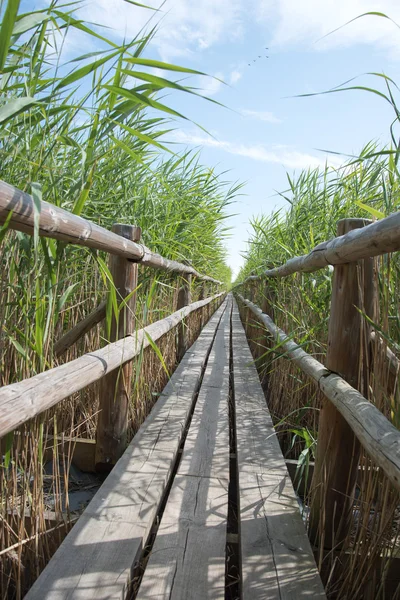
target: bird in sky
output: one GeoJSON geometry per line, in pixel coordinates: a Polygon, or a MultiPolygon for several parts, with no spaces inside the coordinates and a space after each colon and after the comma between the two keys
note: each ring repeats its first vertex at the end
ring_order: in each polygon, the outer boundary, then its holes
{"type": "MultiPolygon", "coordinates": [[[[260,59],[264,57],[261,55],[258,55],[256,59],[252,59],[252,63],[248,63],[249,68],[251,66],[253,65],[251,64],[256,62],[260,59]]],[[[268,60],[269,56],[268,55],[264,55],[265,59],[266,57],[268,60]]],[[[267,50],[270,48],[266,47],[265,46],[265,50],[267,50]]]]}

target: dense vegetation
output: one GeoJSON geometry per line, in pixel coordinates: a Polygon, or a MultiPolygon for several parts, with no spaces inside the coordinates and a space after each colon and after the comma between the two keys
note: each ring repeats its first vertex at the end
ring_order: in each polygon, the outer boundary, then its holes
{"type": "MultiPolygon", "coordinates": [[[[23,14],[19,11],[19,0],[0,2],[1,27],[0,32],[0,179],[33,195],[38,215],[42,199],[110,228],[114,222],[133,224],[142,227],[142,242],[169,259],[190,261],[197,270],[229,283],[231,273],[225,262],[224,235],[227,210],[239,187],[224,182],[212,169],[202,166],[196,153],[175,154],[160,140],[184,117],[165,104],[165,92],[196,93],[174,80],[197,72],[144,57],[155,31],[140,34],[134,39],[120,45],[79,19],[74,12],[74,6],[52,0],[47,9],[23,14]],[[96,51],[79,57],[71,42],[77,33],[96,44],[96,51]],[[166,77],[153,74],[155,68],[164,73],[166,77]],[[72,55],[63,51],[69,45],[72,55]]],[[[94,309],[105,298],[114,296],[105,254],[11,231],[6,222],[0,231],[1,282],[0,286],[1,386],[26,378],[105,344],[104,330],[99,326],[59,359],[54,356],[53,345],[61,335],[94,309]]],[[[58,462],[54,445],[52,474],[42,470],[49,435],[60,433],[94,438],[99,390],[93,385],[1,441],[3,464],[0,472],[1,504],[1,597],[21,597],[43,567],[56,546],[68,506],[67,481],[58,462]],[[55,511],[56,526],[45,522],[44,514],[47,509],[55,511]],[[30,511],[32,523],[28,527],[25,512],[30,511]]],[[[159,353],[149,350],[137,360],[130,418],[131,434],[135,432],[166,381],[166,373],[175,367],[174,332],[161,342],[159,353]]],[[[143,268],[140,272],[136,320],[138,328],[172,313],[176,306],[177,276],[143,268]]],[[[200,321],[188,320],[193,336],[200,321]]],[[[197,299],[200,287],[193,285],[193,300],[197,299]]]]}
{"type": "MultiPolygon", "coordinates": [[[[178,114],[158,100],[159,92],[171,88],[190,92],[173,81],[150,74],[153,67],[176,73],[192,71],[142,58],[152,34],[138,38],[121,46],[97,33],[70,13],[62,11],[54,1],[46,11],[18,15],[13,24],[12,13],[19,3],[10,1],[5,11],[1,34],[2,83],[0,157],[0,178],[34,195],[39,207],[41,198],[109,227],[116,221],[141,226],[144,243],[168,258],[191,261],[198,270],[229,282],[223,243],[225,210],[238,189],[223,182],[211,169],[201,166],[196,155],[186,154],[178,156],[165,149],[158,139],[172,127],[163,117],[178,114]],[[61,65],[62,48],[74,30],[96,39],[101,49],[89,55],[74,58],[71,64],[61,65]],[[7,29],[14,32],[11,39],[6,37],[7,29]]],[[[2,257],[7,267],[4,288],[8,296],[1,315],[2,331],[19,353],[25,375],[41,369],[52,361],[51,347],[54,334],[68,317],[68,306],[98,303],[102,277],[108,285],[103,257],[48,240],[37,241],[22,234],[6,235],[2,248],[2,257]],[[81,285],[82,280],[89,282],[88,289],[81,285]]],[[[3,376],[3,384],[11,380],[3,376]]]]}
{"type": "MultiPolygon", "coordinates": [[[[260,273],[267,268],[280,265],[295,256],[307,254],[318,244],[335,237],[337,220],[350,217],[380,218],[400,209],[398,147],[380,150],[370,143],[357,158],[350,160],[339,169],[328,168],[305,171],[293,179],[288,177],[289,189],[282,193],[287,202],[287,209],[253,219],[251,237],[244,267],[237,278],[241,282],[251,273],[260,273]]],[[[328,554],[325,558],[319,553],[318,561],[330,596],[340,598],[384,598],[391,556],[396,555],[399,543],[398,494],[383,476],[370,467],[358,481],[353,528],[349,531],[340,555],[328,554]],[[345,553],[350,549],[357,550],[350,561],[345,553]]],[[[282,446],[287,456],[298,459],[298,473],[307,479],[310,462],[314,460],[318,437],[318,419],[322,398],[315,385],[285,357],[279,344],[265,347],[265,332],[250,315],[249,320],[249,334],[253,341],[252,348],[263,379],[267,386],[269,406],[280,434],[282,446]]],[[[324,363],[327,345],[333,266],[313,273],[293,275],[283,279],[269,279],[265,287],[258,286],[256,301],[260,306],[266,297],[275,322],[308,352],[324,363]]],[[[398,256],[379,257],[376,278],[379,294],[378,320],[373,325],[391,349],[398,353],[400,346],[399,293],[400,275],[398,256]]],[[[381,353],[376,352],[371,359],[369,389],[363,393],[398,427],[400,411],[400,399],[397,382],[389,391],[387,367],[383,362],[381,353]]],[[[306,499],[305,517],[312,502],[312,495],[306,499]]],[[[361,465],[372,464],[367,456],[362,456],[361,465]]],[[[250,291],[248,285],[245,290],[247,297],[250,291]]]]}
{"type": "MultiPolygon", "coordinates": [[[[38,213],[42,199],[109,227],[116,221],[141,226],[145,245],[171,259],[191,261],[197,270],[230,283],[223,242],[226,213],[240,187],[227,184],[212,170],[201,165],[196,154],[177,155],[164,145],[173,119],[185,118],[165,103],[165,92],[196,93],[177,81],[183,75],[197,75],[193,70],[145,58],[154,30],[120,46],[77,18],[72,8],[53,0],[46,10],[19,15],[19,0],[0,1],[1,26],[0,31],[0,178],[34,196],[38,213]],[[63,51],[74,31],[96,41],[97,51],[66,62],[63,51]]],[[[0,364],[1,386],[25,378],[105,344],[104,332],[99,326],[60,359],[54,357],[53,343],[113,291],[105,255],[9,231],[6,223],[0,230],[0,364]]],[[[60,434],[95,437],[98,400],[98,387],[92,386],[1,441],[2,468],[0,472],[1,514],[1,597],[20,598],[45,565],[63,534],[65,513],[69,515],[67,466],[60,468],[55,445],[51,475],[42,468],[49,435],[60,434]],[[50,526],[43,515],[51,508],[58,524],[50,526]],[[27,527],[26,508],[32,519],[27,527]]],[[[289,180],[289,189],[282,194],[288,203],[287,209],[253,219],[249,250],[239,280],[311,250],[317,244],[335,236],[337,219],[352,216],[378,218],[400,208],[398,148],[394,134],[391,149],[380,150],[369,144],[356,159],[341,168],[307,171],[289,180]]],[[[387,572],[387,559],[398,550],[398,497],[386,480],[375,472],[365,471],[360,479],[357,520],[346,545],[360,551],[354,561],[331,555],[327,571],[328,590],[341,599],[353,597],[385,597],[381,584],[387,572]],[[371,566],[383,553],[382,579],[365,588],[371,566]]],[[[268,383],[269,402],[287,455],[298,459],[304,473],[315,452],[320,394],[282,354],[280,348],[264,349],[265,333],[256,322],[249,330],[264,382],[268,383]]],[[[326,351],[332,269],[269,282],[269,298],[276,322],[322,362],[326,351]]],[[[159,344],[163,360],[152,350],[136,361],[130,423],[133,434],[166,381],[166,371],[175,368],[174,334],[159,344]]],[[[379,260],[380,313],[376,327],[395,352],[400,348],[400,325],[398,307],[400,277],[398,259],[392,257],[379,260]]],[[[172,312],[176,299],[176,277],[141,269],[137,316],[139,327],[172,312]]],[[[400,422],[400,395],[385,392],[379,365],[372,372],[370,398],[397,426],[400,422]]],[[[396,109],[389,82],[386,98],[396,109]]]]}

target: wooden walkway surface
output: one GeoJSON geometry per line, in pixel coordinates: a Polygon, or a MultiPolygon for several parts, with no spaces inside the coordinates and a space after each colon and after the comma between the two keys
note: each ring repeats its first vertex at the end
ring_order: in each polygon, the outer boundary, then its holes
{"type": "Polygon", "coordinates": [[[274,430],[236,305],[229,296],[204,328],[196,343],[187,352],[152,411],[124,454],[26,597],[30,600],[101,599],[130,597],[140,600],[161,599],[170,600],[281,599],[325,598],[294,492],[274,430]],[[127,587],[129,581],[133,583],[133,590],[127,587]]]}

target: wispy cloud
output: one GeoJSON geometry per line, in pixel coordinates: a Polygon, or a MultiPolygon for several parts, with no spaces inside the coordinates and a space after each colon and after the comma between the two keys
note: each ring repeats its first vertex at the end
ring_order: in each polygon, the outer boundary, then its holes
{"type": "Polygon", "coordinates": [[[319,0],[278,0],[274,3],[269,0],[258,0],[257,7],[260,21],[264,20],[267,27],[272,26],[271,46],[279,46],[283,47],[305,45],[317,51],[335,47],[346,47],[361,44],[372,44],[385,50],[394,58],[400,58],[400,33],[396,25],[386,18],[375,16],[368,16],[358,19],[343,27],[346,23],[367,12],[379,11],[385,14],[398,23],[400,22],[400,3],[396,0],[319,0]],[[327,37],[320,39],[337,28],[341,28],[327,37]]]}
{"type": "Polygon", "coordinates": [[[400,2],[394,0],[359,0],[244,0],[197,0],[193,2],[186,0],[167,0],[164,5],[161,0],[149,0],[145,3],[161,10],[153,12],[133,6],[122,0],[92,0],[84,3],[80,11],[81,17],[114,29],[116,38],[133,38],[153,15],[152,25],[158,24],[158,31],[153,43],[165,60],[193,54],[216,45],[240,39],[249,32],[249,27],[256,22],[262,26],[263,22],[272,46],[279,47],[306,45],[317,51],[322,49],[368,43],[380,47],[396,58],[400,58],[400,33],[397,27],[387,19],[372,16],[359,19],[315,44],[318,39],[365,12],[378,10],[389,15],[395,22],[400,22],[400,2]]]}
{"type": "Polygon", "coordinates": [[[274,146],[269,148],[262,144],[240,144],[223,140],[219,140],[209,137],[194,133],[187,133],[183,131],[175,131],[173,135],[173,141],[187,145],[209,147],[219,149],[230,154],[242,156],[254,160],[267,163],[279,164],[290,169],[299,169],[320,167],[324,167],[326,163],[337,168],[341,163],[338,158],[329,156],[323,157],[314,156],[310,154],[301,152],[286,146],[274,146]]]}
{"type": "Polygon", "coordinates": [[[282,122],[281,119],[277,118],[272,112],[266,111],[260,111],[244,109],[241,111],[242,115],[258,120],[275,124],[278,124],[282,122]]]}
{"type": "Polygon", "coordinates": [[[242,77],[242,72],[236,69],[235,69],[230,73],[229,80],[230,84],[233,85],[237,83],[242,77]]]}
{"type": "Polygon", "coordinates": [[[209,97],[214,95],[218,93],[223,85],[223,75],[221,72],[217,72],[213,77],[206,76],[202,76],[198,77],[198,86],[202,95],[209,97]]]}
{"type": "Polygon", "coordinates": [[[141,28],[145,26],[149,18],[153,15],[152,25],[157,24],[157,34],[153,41],[163,59],[168,60],[206,49],[217,43],[235,40],[242,36],[244,29],[243,20],[244,0],[197,0],[193,3],[186,0],[168,0],[164,3],[160,0],[148,0],[145,4],[160,10],[153,13],[147,9],[141,9],[130,5],[122,0],[97,0],[90,2],[86,2],[80,10],[80,14],[84,18],[111,28],[115,31],[115,35],[120,38],[126,37],[131,38],[137,35],[141,28]]]}

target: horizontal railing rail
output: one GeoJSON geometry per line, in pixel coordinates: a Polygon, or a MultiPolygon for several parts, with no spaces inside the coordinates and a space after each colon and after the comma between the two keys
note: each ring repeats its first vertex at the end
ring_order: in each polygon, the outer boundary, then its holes
{"type": "Polygon", "coordinates": [[[258,281],[264,278],[285,277],[299,272],[310,273],[326,267],[345,264],[367,258],[374,257],[387,253],[400,250],[400,211],[373,223],[365,220],[369,224],[364,227],[350,231],[331,240],[320,243],[308,254],[292,258],[282,265],[264,271],[258,275],[251,275],[234,286],[236,287],[251,281],[258,281]]]}
{"type": "Polygon", "coordinates": [[[96,351],[89,353],[67,363],[53,368],[27,379],[0,388],[0,438],[24,423],[78,391],[99,380],[112,371],[131,360],[147,347],[158,340],[184,320],[190,314],[224,295],[224,291],[208,298],[190,304],[176,311],[167,317],[133,333],[96,351]]]}
{"type": "Polygon", "coordinates": [[[375,257],[400,250],[400,212],[375,222],[356,218],[343,219],[338,222],[336,238],[319,244],[308,254],[290,259],[280,266],[269,268],[259,275],[253,274],[233,287],[245,309],[251,311],[286,351],[287,355],[301,370],[315,381],[323,394],[319,418],[315,468],[313,476],[313,498],[310,513],[310,537],[315,544],[323,529],[325,547],[339,547],[350,528],[361,446],[397,489],[400,490],[400,432],[368,398],[375,393],[370,377],[376,359],[385,361],[388,377],[379,385],[389,396],[396,388],[400,362],[373,325],[378,322],[379,297],[376,277],[379,265],[375,257]],[[310,273],[330,265],[334,266],[332,282],[327,348],[324,366],[297,346],[272,320],[266,313],[273,311],[278,292],[271,284],[271,278],[281,278],[297,273],[310,273]],[[257,282],[262,282],[263,289],[261,293],[263,310],[254,304],[258,289],[257,282]],[[243,298],[248,292],[250,300],[243,298]],[[237,293],[242,285],[242,295],[237,293]]]}
{"type": "MultiPolygon", "coordinates": [[[[221,285],[221,282],[213,278],[202,274],[189,265],[165,258],[139,243],[129,240],[90,221],[45,201],[40,203],[39,235],[68,243],[75,244],[117,255],[131,261],[139,263],[145,266],[181,274],[190,274],[201,280],[221,285]]],[[[35,208],[32,196],[7,183],[0,180],[0,223],[4,223],[12,212],[9,223],[10,228],[32,235],[34,231],[35,208]]]]}
{"type": "Polygon", "coordinates": [[[369,455],[384,472],[397,489],[400,489],[400,433],[376,407],[358,391],[350,385],[339,375],[330,371],[322,364],[300,347],[261,310],[257,305],[237,294],[238,298],[249,308],[258,320],[262,322],[273,338],[284,349],[288,356],[302,371],[316,382],[319,388],[343,416],[369,455]]]}

